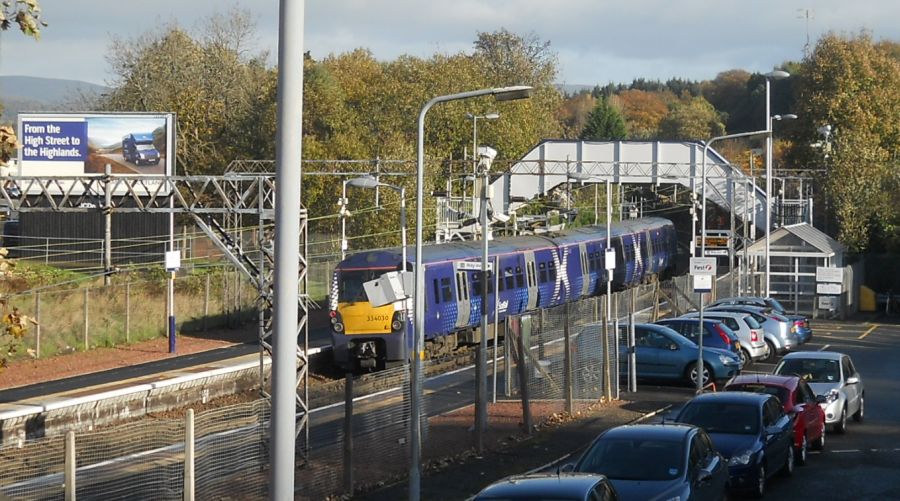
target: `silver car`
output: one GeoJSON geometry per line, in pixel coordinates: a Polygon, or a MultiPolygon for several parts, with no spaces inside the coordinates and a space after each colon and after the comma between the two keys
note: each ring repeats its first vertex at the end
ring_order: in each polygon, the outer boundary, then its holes
{"type": "MultiPolygon", "coordinates": [[[[741,343],[741,360],[745,367],[752,362],[769,358],[769,348],[764,339],[764,330],[749,313],[721,311],[704,311],[704,318],[717,320],[723,323],[737,335],[741,343]]],[[[699,318],[699,312],[691,312],[682,316],[688,318],[699,318]]]]}
{"type": "Polygon", "coordinates": [[[765,341],[769,348],[769,357],[767,361],[774,362],[777,355],[781,355],[795,349],[800,346],[800,340],[793,328],[792,322],[785,317],[762,307],[739,305],[723,305],[710,308],[706,311],[728,311],[748,313],[763,327],[765,341]]]}
{"type": "Polygon", "coordinates": [[[805,380],[816,394],[825,396],[825,402],[820,404],[825,411],[826,423],[833,426],[834,432],[845,433],[848,414],[857,422],[863,421],[865,393],[863,381],[848,355],[836,352],[825,351],[805,352],[792,352],[785,356],[775,369],[774,373],[781,375],[797,375],[805,380]]]}

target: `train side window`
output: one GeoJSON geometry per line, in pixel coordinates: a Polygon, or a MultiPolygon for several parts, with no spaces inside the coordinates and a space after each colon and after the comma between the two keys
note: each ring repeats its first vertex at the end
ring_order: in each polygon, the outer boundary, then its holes
{"type": "Polygon", "coordinates": [[[446,277],[440,279],[442,296],[442,302],[448,302],[452,300],[452,291],[451,287],[450,278],[446,277]]]}
{"type": "Polygon", "coordinates": [[[545,263],[539,263],[539,279],[540,283],[545,283],[548,281],[548,277],[545,263]]]}
{"type": "Polygon", "coordinates": [[[461,274],[458,271],[456,274],[456,282],[455,280],[456,286],[457,297],[459,301],[460,300],[464,299],[463,294],[462,287],[462,283],[460,277],[461,274]]]}
{"type": "Polygon", "coordinates": [[[512,267],[507,267],[504,271],[504,280],[506,289],[510,289],[514,288],[514,280],[513,271],[512,267]]]}
{"type": "Polygon", "coordinates": [[[437,279],[433,279],[434,293],[434,302],[437,304],[441,302],[439,285],[437,279]]]}
{"type": "Polygon", "coordinates": [[[588,254],[589,273],[590,272],[595,272],[596,270],[596,252],[593,252],[588,254]]]}
{"type": "Polygon", "coordinates": [[[494,293],[494,279],[493,272],[491,271],[487,271],[487,283],[488,293],[490,294],[494,293]]]}
{"type": "Polygon", "coordinates": [[[524,288],[525,286],[523,271],[521,267],[517,266],[515,270],[516,286],[519,288],[524,288]]]}
{"type": "Polygon", "coordinates": [[[554,281],[555,282],[557,278],[557,273],[555,265],[556,264],[552,261],[548,263],[549,273],[549,277],[550,281],[554,281]]]}

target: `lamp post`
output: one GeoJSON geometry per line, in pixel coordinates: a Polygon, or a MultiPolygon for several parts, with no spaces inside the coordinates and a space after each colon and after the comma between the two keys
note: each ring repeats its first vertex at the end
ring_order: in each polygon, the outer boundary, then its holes
{"type": "Polygon", "coordinates": [[[771,81],[784,79],[790,76],[788,72],[781,70],[775,70],[764,75],[766,83],[766,129],[767,133],[766,142],[766,202],[765,255],[765,294],[767,298],[771,295],[770,284],[770,245],[771,223],[771,192],[772,188],[771,184],[772,168],[772,128],[771,101],[771,81]]]}
{"type": "Polygon", "coordinates": [[[473,120],[473,148],[472,152],[473,164],[473,174],[477,175],[477,167],[479,159],[478,156],[477,127],[477,123],[478,119],[492,120],[500,118],[500,114],[496,112],[491,112],[484,115],[478,115],[471,113],[466,113],[466,118],[473,120]]]}
{"type": "Polygon", "coordinates": [[[420,110],[417,127],[417,166],[415,268],[414,324],[414,351],[411,358],[410,371],[410,425],[411,451],[409,481],[409,500],[418,501],[420,496],[421,458],[420,442],[421,438],[419,422],[421,385],[420,374],[422,352],[424,348],[424,265],[422,261],[424,184],[424,122],[427,112],[435,105],[439,103],[472,98],[482,96],[493,95],[497,101],[505,101],[529,98],[532,90],[531,86],[514,86],[499,88],[491,88],[435,97],[426,103],[420,110]]]}

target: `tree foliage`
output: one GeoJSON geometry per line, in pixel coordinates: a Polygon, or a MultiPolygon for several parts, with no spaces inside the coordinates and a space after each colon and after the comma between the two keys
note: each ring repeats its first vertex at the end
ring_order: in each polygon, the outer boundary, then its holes
{"type": "Polygon", "coordinates": [[[667,92],[652,92],[635,89],[630,89],[622,92],[611,98],[620,105],[628,130],[628,138],[643,140],[656,138],[661,123],[668,113],[667,97],[670,102],[675,97],[667,92]]]}
{"type": "Polygon", "coordinates": [[[3,2],[0,6],[0,30],[6,31],[16,24],[22,33],[36,39],[40,39],[40,32],[42,27],[46,27],[47,23],[41,17],[42,13],[38,0],[19,0],[9,1],[3,2]]]}
{"type": "Polygon", "coordinates": [[[900,66],[893,50],[883,45],[875,44],[867,33],[863,33],[850,37],[829,34],[821,38],[809,58],[803,62],[796,82],[798,114],[801,122],[794,135],[797,158],[819,157],[810,162],[827,165],[825,187],[833,216],[838,225],[838,238],[852,249],[859,251],[869,248],[873,233],[895,235],[898,218],[897,192],[900,187],[897,175],[900,156],[900,66]],[[820,152],[807,146],[818,140],[816,129],[824,124],[832,125],[833,132],[833,148],[829,159],[825,161],[820,152]]]}
{"type": "Polygon", "coordinates": [[[666,140],[706,140],[712,137],[721,135],[725,132],[725,127],[721,120],[719,112],[703,97],[694,97],[676,101],[669,106],[669,114],[661,121],[659,129],[659,138],[666,140]]]}
{"type": "Polygon", "coordinates": [[[625,138],[626,134],[625,124],[620,113],[611,105],[608,99],[599,99],[587,119],[585,126],[580,135],[581,140],[603,141],[620,140],[625,138]]]}

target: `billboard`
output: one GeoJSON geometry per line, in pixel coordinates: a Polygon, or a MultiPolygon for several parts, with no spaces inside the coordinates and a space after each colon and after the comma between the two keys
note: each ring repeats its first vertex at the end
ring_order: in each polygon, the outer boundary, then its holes
{"type": "Polygon", "coordinates": [[[28,177],[103,175],[108,164],[113,174],[134,175],[174,175],[175,115],[170,113],[23,113],[18,115],[19,165],[16,175],[28,177]]]}

